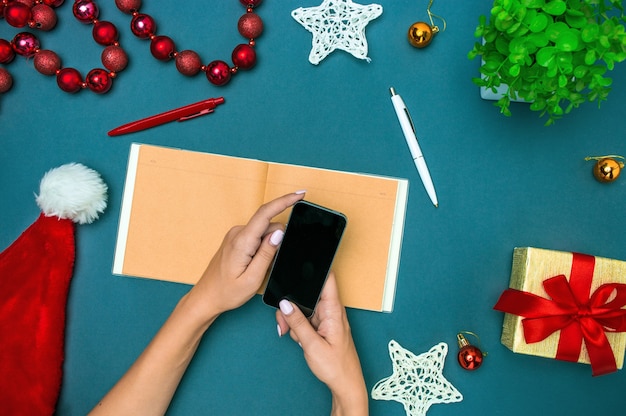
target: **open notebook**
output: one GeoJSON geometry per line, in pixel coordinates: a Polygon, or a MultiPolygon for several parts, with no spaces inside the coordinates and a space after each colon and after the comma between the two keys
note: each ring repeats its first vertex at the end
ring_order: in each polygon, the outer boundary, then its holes
{"type": "MultiPolygon", "coordinates": [[[[305,199],[344,213],[348,219],[348,225],[333,265],[344,306],[368,310],[391,312],[393,308],[408,191],[408,180],[300,166],[147,145],[131,144],[127,175],[123,197],[113,269],[114,274],[193,284],[197,282],[227,232],[232,226],[246,223],[260,205],[281,195],[303,189],[307,191],[305,199]]],[[[289,211],[274,219],[284,223],[288,220],[289,211]]]]}

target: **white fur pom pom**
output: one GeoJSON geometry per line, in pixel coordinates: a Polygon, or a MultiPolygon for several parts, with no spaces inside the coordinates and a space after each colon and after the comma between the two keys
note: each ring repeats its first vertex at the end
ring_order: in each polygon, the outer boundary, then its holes
{"type": "Polygon", "coordinates": [[[36,196],[36,202],[46,216],[56,216],[62,219],[70,219],[76,223],[83,224],[92,222],[98,218],[99,214],[103,212],[107,205],[107,186],[97,172],[81,164],[71,163],[53,169],[47,172],[42,179],[40,185],[40,194],[36,196]]]}

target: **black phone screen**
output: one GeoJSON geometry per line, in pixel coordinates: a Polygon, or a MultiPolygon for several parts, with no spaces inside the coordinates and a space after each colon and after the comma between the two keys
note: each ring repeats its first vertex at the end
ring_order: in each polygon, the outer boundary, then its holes
{"type": "Polygon", "coordinates": [[[346,217],[342,214],[337,212],[306,201],[300,201],[294,205],[286,228],[284,237],[273,264],[267,286],[262,301],[271,306],[277,307],[280,300],[287,299],[298,305],[306,316],[312,315],[329,272],[336,252],[347,223],[346,217]]]}

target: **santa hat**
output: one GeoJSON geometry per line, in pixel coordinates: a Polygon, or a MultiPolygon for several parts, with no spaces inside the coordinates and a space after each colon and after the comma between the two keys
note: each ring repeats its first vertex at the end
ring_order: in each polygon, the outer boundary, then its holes
{"type": "Polygon", "coordinates": [[[74,223],[92,223],[106,207],[107,187],[98,173],[80,164],[72,163],[50,170],[42,179],[36,201],[42,212],[34,223],[29,227],[7,248],[0,255],[0,413],[10,415],[54,415],[61,385],[64,350],[65,315],[69,286],[73,270],[75,254],[74,223]]]}

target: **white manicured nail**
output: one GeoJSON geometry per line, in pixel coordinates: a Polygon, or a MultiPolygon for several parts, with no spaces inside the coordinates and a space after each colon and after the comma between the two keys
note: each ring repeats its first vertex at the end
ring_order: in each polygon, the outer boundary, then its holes
{"type": "Polygon", "coordinates": [[[284,299],[279,302],[279,304],[280,310],[286,315],[290,315],[293,311],[293,307],[291,303],[288,300],[284,299]]]}
{"type": "Polygon", "coordinates": [[[281,243],[283,239],[284,233],[281,229],[278,229],[271,234],[269,241],[272,246],[277,246],[281,243]]]}

